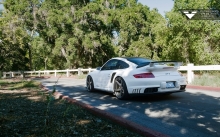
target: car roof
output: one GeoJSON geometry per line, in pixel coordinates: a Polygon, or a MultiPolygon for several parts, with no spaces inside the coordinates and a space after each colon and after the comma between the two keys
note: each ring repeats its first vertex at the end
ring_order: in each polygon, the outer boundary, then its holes
{"type": "Polygon", "coordinates": [[[144,59],[149,61],[150,62],[154,60],[152,60],[147,58],[141,57],[115,57],[111,59],[118,59],[130,61],[131,60],[135,60],[138,59],[136,60],[140,59],[144,59]]]}
{"type": "MultiPolygon", "coordinates": [[[[140,57],[115,57],[111,59],[128,59],[126,60],[131,59],[136,59],[140,58],[144,59],[148,59],[149,58],[140,57]]],[[[149,60],[150,60],[151,59],[149,59],[149,60]]]]}
{"type": "Polygon", "coordinates": [[[111,59],[117,59],[127,62],[129,62],[138,66],[140,66],[142,63],[142,66],[144,62],[144,64],[148,63],[147,64],[153,61],[153,60],[147,58],[139,57],[116,57],[111,59]]]}

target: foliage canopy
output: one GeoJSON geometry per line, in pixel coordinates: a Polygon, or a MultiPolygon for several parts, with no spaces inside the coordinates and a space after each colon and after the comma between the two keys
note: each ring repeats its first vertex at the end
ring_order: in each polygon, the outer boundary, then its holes
{"type": "Polygon", "coordinates": [[[219,9],[220,5],[218,0],[213,0],[204,2],[204,0],[174,0],[174,6],[172,10],[166,13],[165,17],[159,14],[157,9],[150,10],[149,7],[141,5],[137,0],[71,0],[12,0],[3,0],[4,9],[1,13],[0,24],[0,70],[23,70],[56,69],[62,69],[84,67],[93,67],[100,66],[111,57],[120,56],[134,56],[145,57],[157,60],[177,60],[185,63],[193,63],[197,65],[216,64],[220,64],[220,45],[219,41],[220,35],[220,25],[218,21],[204,20],[189,20],[178,10],[183,9],[207,9],[212,8],[219,9]]]}

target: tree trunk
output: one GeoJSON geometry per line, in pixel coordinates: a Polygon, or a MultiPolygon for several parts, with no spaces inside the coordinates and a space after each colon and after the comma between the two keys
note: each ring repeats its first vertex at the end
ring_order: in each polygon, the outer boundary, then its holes
{"type": "Polygon", "coordinates": [[[31,46],[32,45],[28,44],[28,49],[29,61],[29,65],[31,71],[32,69],[32,53],[31,46]]]}
{"type": "Polygon", "coordinates": [[[48,58],[47,56],[44,60],[45,67],[44,67],[46,71],[47,69],[47,62],[48,58]]]}
{"type": "Polygon", "coordinates": [[[61,51],[67,62],[68,66],[69,69],[70,67],[70,60],[68,59],[68,55],[67,55],[65,50],[64,47],[61,47],[61,51]]]}

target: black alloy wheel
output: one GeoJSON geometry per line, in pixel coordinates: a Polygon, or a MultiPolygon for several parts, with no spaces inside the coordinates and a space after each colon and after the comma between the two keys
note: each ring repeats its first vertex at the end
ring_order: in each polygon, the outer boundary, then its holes
{"type": "Polygon", "coordinates": [[[124,80],[122,80],[124,79],[120,77],[116,77],[114,81],[114,86],[113,84],[114,90],[114,94],[117,98],[121,100],[126,99],[130,98],[129,97],[126,84],[124,80]]]}
{"type": "Polygon", "coordinates": [[[96,89],[94,89],[94,85],[92,77],[89,75],[88,74],[86,81],[87,90],[90,92],[92,92],[96,89]]]}

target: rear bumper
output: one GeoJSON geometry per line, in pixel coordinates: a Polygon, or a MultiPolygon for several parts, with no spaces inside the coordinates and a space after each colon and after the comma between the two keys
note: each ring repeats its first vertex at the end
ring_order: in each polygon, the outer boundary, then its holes
{"type": "Polygon", "coordinates": [[[163,89],[165,88],[162,89],[161,87],[146,87],[137,89],[133,89],[133,90],[132,92],[128,92],[130,96],[131,95],[136,95],[141,94],[139,95],[143,95],[147,94],[145,95],[154,94],[169,94],[177,92],[184,92],[186,88],[186,85],[179,85],[178,88],[174,87],[175,88],[167,88],[163,89]]]}
{"type": "Polygon", "coordinates": [[[132,97],[135,96],[143,96],[156,95],[162,95],[166,94],[164,95],[169,94],[181,92],[185,92],[185,88],[184,90],[177,90],[173,91],[161,92],[156,92],[142,93],[133,93],[128,95],[132,97]]]}
{"type": "Polygon", "coordinates": [[[151,79],[149,78],[142,78],[138,79],[130,78],[125,79],[126,85],[127,85],[127,89],[129,94],[139,94],[146,93],[146,91],[144,91],[148,88],[149,89],[153,89],[153,88],[157,89],[157,92],[165,93],[168,92],[174,92],[185,89],[185,87],[183,88],[181,88],[181,86],[185,86],[187,84],[186,81],[185,77],[171,76],[173,77],[163,77],[151,79]],[[173,86],[168,86],[167,84],[169,83],[173,83],[173,86]]]}

